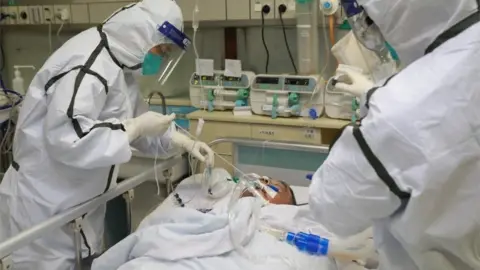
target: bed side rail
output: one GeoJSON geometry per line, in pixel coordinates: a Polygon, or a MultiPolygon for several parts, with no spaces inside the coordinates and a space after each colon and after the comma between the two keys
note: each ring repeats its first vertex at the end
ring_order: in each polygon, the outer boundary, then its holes
{"type": "MultiPolygon", "coordinates": [[[[30,244],[44,235],[64,226],[68,224],[72,225],[73,232],[78,231],[79,221],[83,215],[92,210],[123,194],[127,193],[131,190],[144,182],[152,176],[156,170],[161,172],[170,169],[182,160],[181,156],[178,156],[164,160],[155,167],[148,170],[136,176],[127,179],[118,184],[115,188],[84,203],[70,209],[51,218],[0,243],[0,270],[10,269],[11,265],[11,254],[15,251],[30,244]]],[[[81,253],[79,258],[76,258],[77,267],[82,265],[77,265],[81,259],[81,253]]],[[[76,247],[77,251],[77,257],[81,251],[81,248],[76,247]]]]}
{"type": "Polygon", "coordinates": [[[251,146],[258,147],[270,147],[280,149],[288,150],[307,151],[324,153],[328,153],[328,146],[324,145],[318,145],[302,144],[290,142],[271,141],[252,139],[239,138],[231,137],[221,137],[223,138],[218,138],[208,143],[209,146],[214,146],[221,143],[231,143],[239,145],[251,146]]]}

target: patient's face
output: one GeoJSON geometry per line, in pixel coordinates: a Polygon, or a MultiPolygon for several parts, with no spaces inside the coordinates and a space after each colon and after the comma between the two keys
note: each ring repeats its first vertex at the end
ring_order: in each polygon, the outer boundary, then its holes
{"type": "MultiPolygon", "coordinates": [[[[268,185],[272,185],[276,187],[278,189],[278,193],[277,194],[274,198],[270,198],[265,191],[261,190],[260,192],[266,200],[273,204],[282,204],[293,205],[294,203],[294,196],[291,189],[288,184],[278,180],[268,179],[270,180],[260,180],[264,183],[268,185]]],[[[250,191],[245,191],[242,195],[242,197],[252,197],[253,195],[250,191]]]]}

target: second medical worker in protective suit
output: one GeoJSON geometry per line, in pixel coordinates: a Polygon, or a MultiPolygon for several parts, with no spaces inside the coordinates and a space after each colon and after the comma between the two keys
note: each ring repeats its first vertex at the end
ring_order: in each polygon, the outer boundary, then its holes
{"type": "Polygon", "coordinates": [[[398,53],[404,69],[379,87],[368,90],[373,86],[355,72],[349,74],[352,82],[347,89],[352,92],[367,91],[368,113],[358,126],[346,128],[333,147],[326,161],[315,173],[310,190],[310,206],[318,220],[334,233],[345,236],[352,235],[364,230],[373,224],[375,240],[380,257],[380,270],[448,269],[480,269],[480,150],[480,22],[479,1],[472,0],[341,0],[357,38],[367,47],[384,38],[398,53]]]}
{"type": "MultiPolygon", "coordinates": [[[[158,75],[164,82],[190,42],[181,30],[183,26],[182,12],[173,0],[145,0],[139,3],[122,8],[99,27],[86,30],[68,41],[49,58],[33,79],[19,117],[13,148],[14,163],[7,172],[0,186],[0,242],[69,208],[102,194],[116,185],[117,165],[128,162],[132,156],[131,145],[141,151],[153,154],[158,150],[163,154],[173,146],[181,146],[201,160],[212,163],[213,153],[205,143],[193,141],[184,135],[177,132],[171,122],[175,118],[148,111],[136,82],[136,75],[158,75]]],[[[14,269],[31,270],[60,270],[73,269],[75,256],[72,230],[66,226],[61,230],[56,230],[13,254],[14,269]]],[[[105,205],[83,216],[81,235],[84,258],[91,256],[101,251],[105,205]]]]}

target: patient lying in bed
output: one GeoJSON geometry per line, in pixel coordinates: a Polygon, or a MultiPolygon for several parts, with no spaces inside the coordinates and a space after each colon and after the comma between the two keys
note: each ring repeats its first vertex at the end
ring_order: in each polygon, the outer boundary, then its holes
{"type": "MultiPolygon", "coordinates": [[[[194,201],[188,194],[188,188],[177,188],[178,195],[186,198],[184,207],[180,207],[176,199],[168,199],[145,219],[134,233],[109,250],[93,263],[92,270],[113,269],[125,270],[130,269],[162,269],[179,270],[194,269],[221,270],[226,269],[231,270],[254,269],[264,270],[271,269],[311,269],[322,270],[337,269],[335,265],[328,258],[311,256],[301,253],[294,248],[258,228],[265,227],[287,230],[296,230],[309,231],[329,237],[331,235],[321,226],[310,219],[308,208],[296,206],[296,197],[291,187],[283,181],[264,179],[266,184],[275,186],[278,190],[278,195],[270,199],[267,194],[262,194],[272,203],[260,210],[259,219],[254,218],[254,203],[256,199],[246,191],[231,210],[224,207],[231,194],[213,203],[210,197],[204,194],[194,196],[194,201]],[[243,248],[241,252],[233,245],[230,237],[232,232],[243,248]],[[229,213],[236,217],[229,221],[229,213]],[[204,209],[214,209],[209,212],[204,209]],[[164,206],[170,204],[169,208],[164,206]]],[[[339,269],[365,269],[349,263],[339,269]]]]}
{"type": "MultiPolygon", "coordinates": [[[[290,205],[297,205],[296,199],[294,193],[292,189],[288,184],[283,181],[265,178],[260,180],[265,184],[274,186],[278,190],[277,194],[274,198],[270,198],[264,190],[260,191],[264,198],[268,200],[271,204],[290,205]]],[[[241,195],[243,197],[250,197],[254,196],[249,192],[247,191],[241,195]]]]}

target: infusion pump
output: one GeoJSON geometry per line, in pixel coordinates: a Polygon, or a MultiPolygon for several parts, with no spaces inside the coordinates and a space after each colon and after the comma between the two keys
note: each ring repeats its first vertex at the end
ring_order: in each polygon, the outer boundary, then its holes
{"type": "Polygon", "coordinates": [[[190,79],[190,98],[192,105],[197,108],[208,108],[210,111],[215,110],[231,110],[238,107],[248,106],[249,89],[253,80],[254,73],[246,71],[243,71],[240,77],[233,77],[225,76],[223,71],[215,71],[213,76],[201,76],[196,73],[193,73],[190,79]]]}
{"type": "Polygon", "coordinates": [[[324,109],[324,92],[325,82],[320,76],[310,75],[305,76],[297,75],[258,75],[254,77],[250,93],[250,101],[253,113],[260,115],[269,115],[273,118],[278,116],[283,117],[293,117],[298,116],[315,118],[320,117],[324,109]]]}

